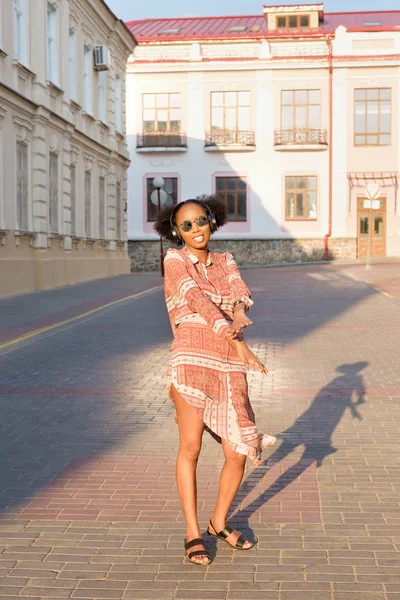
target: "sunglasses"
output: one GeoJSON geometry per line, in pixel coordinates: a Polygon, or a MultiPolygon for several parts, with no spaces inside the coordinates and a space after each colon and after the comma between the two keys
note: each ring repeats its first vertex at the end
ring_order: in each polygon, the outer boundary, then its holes
{"type": "Polygon", "coordinates": [[[201,215],[197,217],[192,221],[186,220],[179,224],[179,227],[183,230],[181,231],[187,232],[191,231],[192,227],[192,224],[195,222],[198,227],[204,227],[209,224],[209,220],[207,216],[205,215],[201,215]]]}

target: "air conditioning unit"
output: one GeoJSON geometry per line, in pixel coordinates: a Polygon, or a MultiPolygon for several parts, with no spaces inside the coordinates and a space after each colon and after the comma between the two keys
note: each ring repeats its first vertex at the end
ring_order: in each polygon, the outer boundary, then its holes
{"type": "Polygon", "coordinates": [[[94,68],[99,71],[106,70],[110,69],[110,55],[109,50],[106,46],[101,45],[95,46],[94,51],[94,68]]]}

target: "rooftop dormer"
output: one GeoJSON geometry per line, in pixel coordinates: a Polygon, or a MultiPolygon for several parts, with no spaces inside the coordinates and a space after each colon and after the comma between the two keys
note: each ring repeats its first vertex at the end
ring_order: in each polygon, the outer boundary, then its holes
{"type": "Polygon", "coordinates": [[[268,31],[281,31],[308,29],[318,29],[323,22],[324,16],[324,8],[322,3],[320,4],[285,5],[264,6],[264,14],[266,18],[268,27],[268,31]]]}

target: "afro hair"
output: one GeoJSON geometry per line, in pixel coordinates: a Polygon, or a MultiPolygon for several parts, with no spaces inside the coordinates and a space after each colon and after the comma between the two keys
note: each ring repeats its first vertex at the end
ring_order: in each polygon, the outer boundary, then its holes
{"type": "Polygon", "coordinates": [[[189,199],[178,204],[172,207],[167,207],[161,210],[155,222],[154,227],[157,233],[167,240],[176,244],[177,245],[181,245],[183,244],[182,240],[178,240],[172,235],[171,226],[176,224],[175,219],[176,214],[183,205],[192,203],[201,205],[205,210],[207,214],[213,213],[215,217],[218,228],[224,225],[227,221],[227,211],[225,203],[216,197],[214,196],[201,195],[194,199],[189,199]]]}

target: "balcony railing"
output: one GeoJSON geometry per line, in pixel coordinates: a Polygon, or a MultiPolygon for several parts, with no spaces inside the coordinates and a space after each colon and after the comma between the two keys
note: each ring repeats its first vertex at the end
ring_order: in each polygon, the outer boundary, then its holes
{"type": "Polygon", "coordinates": [[[146,132],[138,136],[137,141],[137,148],[141,148],[180,147],[187,147],[187,138],[186,134],[180,132],[164,131],[157,132],[146,132]]]}
{"type": "Polygon", "coordinates": [[[327,145],[327,131],[323,129],[313,128],[293,128],[291,129],[283,129],[275,131],[275,146],[282,145],[327,145]]]}
{"type": "Polygon", "coordinates": [[[255,138],[254,131],[248,130],[237,130],[219,129],[206,132],[205,146],[221,146],[225,145],[229,146],[233,145],[250,146],[255,146],[255,138]]]}

